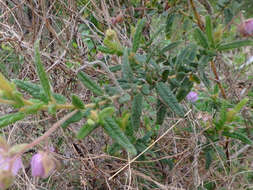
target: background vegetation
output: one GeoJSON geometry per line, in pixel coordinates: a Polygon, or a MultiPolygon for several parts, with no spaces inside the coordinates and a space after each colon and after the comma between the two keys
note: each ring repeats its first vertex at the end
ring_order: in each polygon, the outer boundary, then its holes
{"type": "Polygon", "coordinates": [[[238,25],[253,15],[253,5],[251,0],[240,1],[234,0],[114,0],[23,1],[13,0],[0,1],[0,63],[1,115],[0,120],[1,132],[9,144],[31,143],[39,137],[44,136],[43,141],[23,153],[24,169],[17,177],[11,189],[166,189],[253,189],[252,129],[253,123],[253,100],[252,37],[242,37],[238,31],[238,25]],[[61,163],[61,168],[46,179],[31,178],[29,160],[34,153],[49,146],[55,147],[54,155],[61,163]],[[193,102],[186,98],[187,94],[193,91],[198,94],[198,100],[193,102]],[[48,138],[44,135],[53,126],[56,130],[48,138]],[[75,115],[66,118],[68,111],[75,115]]]}

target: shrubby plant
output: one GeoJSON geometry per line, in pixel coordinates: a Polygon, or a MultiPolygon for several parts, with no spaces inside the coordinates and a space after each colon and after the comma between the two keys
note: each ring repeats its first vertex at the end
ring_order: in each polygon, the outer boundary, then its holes
{"type": "MultiPolygon", "coordinates": [[[[218,113],[212,118],[204,119],[203,126],[207,128],[204,133],[208,143],[217,141],[217,139],[225,137],[239,140],[244,143],[252,144],[252,140],[234,126],[234,122],[240,122],[239,113],[250,101],[247,97],[234,104],[228,98],[218,75],[215,61],[220,54],[228,51],[247,46],[253,46],[253,41],[247,38],[227,42],[222,37],[222,32],[226,30],[226,26],[222,27],[214,25],[212,15],[208,15],[202,18],[196,10],[194,3],[190,1],[195,15],[190,41],[183,45],[183,40],[169,41],[164,46],[154,40],[163,32],[169,37],[172,27],[172,23],[178,15],[173,11],[166,16],[166,24],[157,30],[149,40],[144,41],[143,33],[148,21],[144,18],[138,21],[133,31],[131,46],[125,46],[119,39],[116,32],[112,29],[106,30],[103,45],[98,47],[97,60],[93,63],[103,68],[111,80],[111,84],[104,84],[100,85],[80,68],[76,74],[79,81],[93,93],[92,103],[85,104],[78,95],[72,94],[70,103],[63,95],[54,92],[44,68],[39,49],[39,40],[34,44],[34,61],[40,84],[16,79],[9,81],[0,72],[0,102],[12,106],[17,112],[5,115],[0,118],[0,127],[4,127],[23,119],[29,115],[46,111],[53,116],[60,110],[66,110],[70,112],[53,125],[45,134],[29,144],[15,145],[19,148],[10,154],[11,148],[3,141],[0,148],[0,187],[5,190],[11,183],[18,171],[22,166],[21,157],[23,153],[49,138],[52,133],[60,127],[65,129],[71,124],[85,118],[85,122],[75,137],[82,140],[100,126],[113,141],[113,144],[107,147],[106,152],[112,155],[128,155],[130,159],[135,160],[144,155],[150,145],[154,145],[157,141],[152,142],[152,138],[157,139],[157,132],[163,124],[167,117],[172,115],[182,121],[192,111],[210,112],[214,109],[218,113]],[[150,103],[147,98],[151,98],[155,101],[156,107],[148,107],[156,116],[150,119],[143,115],[143,109],[150,103]],[[110,54],[121,60],[121,64],[109,67],[105,64],[104,58],[110,54]],[[194,85],[202,83],[210,95],[206,98],[195,92],[194,85]],[[206,70],[209,64],[215,78],[214,82],[210,80],[206,70]],[[183,104],[185,98],[191,103],[192,110],[183,104]],[[177,48],[178,54],[169,53],[177,48]],[[25,98],[24,93],[29,94],[30,98],[25,98]],[[140,131],[144,132],[142,136],[139,135],[140,131]]],[[[32,176],[47,178],[57,168],[58,162],[49,151],[40,151],[31,158],[31,166],[32,176]]],[[[252,36],[251,18],[238,25],[242,36],[252,36]]],[[[206,169],[211,165],[213,148],[207,145],[204,150],[206,155],[206,169]]],[[[223,148],[226,153],[225,159],[229,165],[228,140],[223,148]]]]}

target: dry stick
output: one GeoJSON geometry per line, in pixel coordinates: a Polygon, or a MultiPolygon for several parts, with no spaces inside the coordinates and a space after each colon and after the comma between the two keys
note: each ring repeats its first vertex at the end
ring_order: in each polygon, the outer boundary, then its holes
{"type": "MultiPolygon", "coordinates": [[[[185,119],[181,118],[164,133],[157,139],[144,150],[138,155],[134,158],[127,164],[120,169],[113,175],[109,178],[109,180],[113,179],[113,178],[126,168],[137,159],[142,155],[153,146],[159,141],[166,135],[167,135],[169,131],[170,131],[177,126],[177,124],[181,122],[181,121],[185,119]]],[[[189,110],[185,115],[184,117],[185,117],[193,110],[189,110]]]]}

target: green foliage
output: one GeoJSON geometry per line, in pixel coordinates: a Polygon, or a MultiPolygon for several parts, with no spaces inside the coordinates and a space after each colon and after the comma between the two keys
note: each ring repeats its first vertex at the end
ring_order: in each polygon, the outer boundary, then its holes
{"type": "Polygon", "coordinates": [[[184,115],[184,112],[182,107],[179,104],[176,98],[173,94],[172,92],[166,84],[162,82],[158,82],[156,85],[156,89],[158,94],[161,99],[162,102],[178,115],[181,117],[185,116],[184,115]]]}
{"type": "Polygon", "coordinates": [[[0,116],[0,126],[1,128],[13,123],[15,123],[17,121],[21,120],[25,118],[25,113],[21,112],[16,112],[18,113],[14,113],[2,116],[1,118],[0,116]]]}
{"type": "Polygon", "coordinates": [[[124,79],[130,82],[133,80],[133,72],[130,66],[129,61],[128,55],[128,51],[129,50],[125,49],[124,54],[122,58],[122,65],[123,79],[124,79]]]}
{"type": "Polygon", "coordinates": [[[232,42],[231,42],[223,44],[222,43],[219,47],[218,45],[218,50],[221,51],[229,50],[242,47],[247,46],[253,46],[253,41],[251,40],[240,40],[232,42]]]}
{"type": "Polygon", "coordinates": [[[51,100],[52,96],[51,94],[52,94],[51,92],[49,80],[46,74],[43,66],[41,62],[39,47],[39,42],[38,40],[35,44],[35,60],[36,70],[41,83],[43,89],[46,96],[47,100],[51,100]]]}
{"type": "Polygon", "coordinates": [[[76,108],[80,109],[84,109],[85,107],[83,101],[77,96],[78,95],[72,94],[71,99],[72,97],[72,103],[76,108]]]}
{"type": "Polygon", "coordinates": [[[253,141],[248,138],[248,137],[241,133],[235,132],[233,132],[223,131],[222,134],[224,136],[230,137],[234,139],[237,139],[243,142],[243,143],[250,144],[250,145],[253,144],[253,141]]]}
{"type": "Polygon", "coordinates": [[[208,41],[207,38],[203,32],[198,28],[196,28],[194,32],[194,37],[195,39],[199,44],[201,46],[205,49],[208,49],[209,47],[208,41]]]}
{"type": "Polygon", "coordinates": [[[85,72],[80,71],[77,76],[78,76],[79,80],[81,81],[83,85],[93,92],[94,94],[98,96],[102,96],[103,95],[103,91],[102,90],[89,76],[84,73],[85,72]]]}
{"type": "Polygon", "coordinates": [[[134,130],[135,131],[137,132],[140,126],[140,123],[142,111],[143,105],[143,95],[140,93],[138,93],[138,94],[134,96],[132,104],[131,117],[131,123],[134,130]]]}
{"type": "Polygon", "coordinates": [[[136,51],[137,51],[139,47],[142,34],[143,27],[144,27],[146,22],[145,19],[141,19],[143,20],[140,20],[137,24],[136,30],[134,35],[133,38],[133,43],[132,52],[136,53],[136,51]]]}
{"type": "Polygon", "coordinates": [[[83,125],[81,129],[79,131],[76,137],[78,138],[76,139],[83,139],[87,136],[95,129],[99,126],[98,125],[94,123],[90,123],[92,122],[87,121],[87,123],[83,125]]]}
{"type": "Polygon", "coordinates": [[[101,123],[107,134],[121,146],[125,148],[127,152],[128,152],[133,156],[137,154],[137,152],[135,148],[118,125],[112,117],[107,117],[105,118],[104,119],[102,123],[101,123]]]}

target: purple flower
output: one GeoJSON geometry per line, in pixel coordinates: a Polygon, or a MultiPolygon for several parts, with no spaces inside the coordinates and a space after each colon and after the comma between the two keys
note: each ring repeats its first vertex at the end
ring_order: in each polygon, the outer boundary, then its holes
{"type": "Polygon", "coordinates": [[[246,20],[238,26],[238,29],[241,35],[245,37],[248,37],[253,36],[253,18],[249,19],[246,20]]]}
{"type": "Polygon", "coordinates": [[[198,94],[195,92],[191,91],[186,97],[188,101],[192,102],[192,103],[197,101],[198,97],[198,94]]]}
{"type": "Polygon", "coordinates": [[[12,175],[15,176],[16,176],[19,170],[20,169],[21,169],[23,165],[22,162],[21,157],[16,158],[12,164],[11,161],[12,163],[12,158],[8,157],[4,157],[3,155],[0,155],[0,171],[7,171],[11,170],[12,175]],[[13,168],[10,168],[11,167],[13,168]]]}
{"type": "Polygon", "coordinates": [[[43,152],[41,151],[34,155],[33,156],[31,160],[31,164],[32,176],[37,177],[47,178],[56,168],[56,160],[51,156],[49,152],[43,152]]]}

